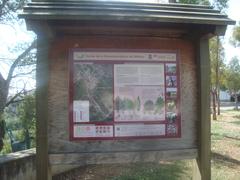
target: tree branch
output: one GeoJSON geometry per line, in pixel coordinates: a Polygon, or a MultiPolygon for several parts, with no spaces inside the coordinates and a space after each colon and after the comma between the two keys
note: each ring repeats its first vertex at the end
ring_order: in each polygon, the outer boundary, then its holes
{"type": "Polygon", "coordinates": [[[2,75],[0,71],[0,82],[4,82],[5,80],[2,75]]]}
{"type": "Polygon", "coordinates": [[[8,107],[10,104],[15,102],[17,100],[15,99],[21,96],[21,95],[25,93],[25,89],[22,89],[22,90],[14,95],[5,105],[5,107],[8,107]]]}
{"type": "Polygon", "coordinates": [[[35,70],[36,72],[36,69],[32,69],[31,71],[24,73],[19,73],[11,77],[14,78],[27,75],[32,74],[35,70]]]}
{"type": "Polygon", "coordinates": [[[27,56],[27,55],[32,49],[36,47],[36,40],[34,40],[30,46],[21,54],[20,54],[11,66],[8,74],[7,81],[6,79],[7,84],[10,84],[10,82],[13,77],[13,73],[15,69],[23,58],[27,56]]]}
{"type": "Polygon", "coordinates": [[[2,4],[0,6],[0,17],[4,14],[3,10],[6,5],[8,1],[9,0],[2,0],[2,4]]]}

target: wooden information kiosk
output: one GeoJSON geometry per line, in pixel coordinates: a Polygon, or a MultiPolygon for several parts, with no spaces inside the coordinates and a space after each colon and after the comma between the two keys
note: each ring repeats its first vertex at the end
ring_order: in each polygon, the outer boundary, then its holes
{"type": "Polygon", "coordinates": [[[174,4],[152,4],[100,1],[67,0],[61,1],[34,0],[25,7],[21,16],[26,19],[29,30],[36,32],[38,38],[37,63],[37,179],[51,179],[51,167],[61,164],[75,164],[80,165],[110,163],[149,162],[162,160],[191,159],[196,159],[196,169],[204,180],[210,180],[210,135],[209,76],[210,72],[208,39],[215,35],[224,35],[227,25],[235,23],[209,6],[174,4]]]}

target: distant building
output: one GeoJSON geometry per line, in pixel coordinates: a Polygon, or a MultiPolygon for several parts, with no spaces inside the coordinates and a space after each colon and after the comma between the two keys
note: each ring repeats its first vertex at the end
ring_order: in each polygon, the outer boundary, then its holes
{"type": "Polygon", "coordinates": [[[231,97],[229,93],[230,92],[224,91],[220,91],[220,101],[230,101],[231,97]]]}

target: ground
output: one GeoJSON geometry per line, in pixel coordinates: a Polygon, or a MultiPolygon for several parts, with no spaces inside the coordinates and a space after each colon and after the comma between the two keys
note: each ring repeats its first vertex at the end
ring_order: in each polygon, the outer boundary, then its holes
{"type": "MultiPolygon", "coordinates": [[[[76,169],[67,173],[62,174],[54,177],[53,180],[191,180],[192,176],[191,161],[177,161],[167,162],[163,161],[158,163],[148,163],[128,164],[120,165],[116,164],[106,165],[94,165],[76,169]]],[[[223,110],[217,121],[211,121],[212,127],[211,126],[212,158],[211,162],[212,164],[212,180],[240,180],[240,111],[227,110],[223,110]]]]}
{"type": "Polygon", "coordinates": [[[217,121],[212,121],[212,176],[212,180],[240,180],[240,111],[223,111],[221,115],[219,116],[217,121]]]}

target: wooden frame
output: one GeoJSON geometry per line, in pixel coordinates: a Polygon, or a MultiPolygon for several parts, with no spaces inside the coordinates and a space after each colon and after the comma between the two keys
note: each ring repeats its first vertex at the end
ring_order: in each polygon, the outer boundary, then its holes
{"type": "Polygon", "coordinates": [[[47,36],[44,32],[39,38],[38,36],[37,47],[38,51],[37,52],[37,57],[36,80],[36,120],[37,118],[36,127],[36,167],[37,169],[36,174],[37,180],[44,179],[48,180],[52,179],[50,165],[49,166],[48,155],[48,129],[47,125],[49,117],[48,114],[49,109],[48,108],[48,96],[49,74],[49,60],[48,56],[49,50],[49,36],[47,36]]]}
{"type": "Polygon", "coordinates": [[[209,69],[208,46],[208,38],[203,38],[197,42],[199,42],[196,49],[199,49],[199,52],[196,52],[196,56],[199,57],[198,62],[199,69],[198,70],[198,88],[200,89],[198,97],[201,97],[198,102],[200,107],[198,116],[199,118],[199,124],[201,127],[199,130],[199,139],[203,138],[206,139],[199,142],[199,152],[195,149],[177,150],[160,151],[140,152],[120,152],[94,153],[94,157],[92,153],[85,153],[81,155],[73,153],[74,154],[49,154],[48,149],[42,147],[48,147],[48,137],[47,124],[49,111],[48,106],[48,100],[46,97],[48,96],[49,60],[49,36],[43,36],[42,41],[38,41],[38,49],[39,47],[38,55],[39,59],[38,60],[37,78],[38,82],[37,85],[38,89],[37,96],[37,101],[38,115],[37,113],[38,123],[37,125],[38,129],[37,139],[38,143],[37,150],[37,164],[38,172],[37,176],[39,180],[45,177],[45,179],[51,179],[51,165],[55,165],[64,162],[67,164],[76,164],[82,165],[100,163],[109,163],[114,160],[119,163],[124,162],[118,159],[121,157],[129,157],[123,161],[126,162],[137,162],[142,161],[148,162],[159,159],[171,160],[171,154],[176,160],[176,156],[183,158],[195,158],[200,155],[197,159],[197,165],[195,169],[194,177],[200,174],[204,179],[210,179],[210,140],[206,143],[207,140],[210,136],[209,113],[206,107],[209,102],[208,96],[209,84],[205,84],[209,81],[208,73],[209,69]],[[134,161],[130,158],[133,157],[134,161]]]}
{"type": "MultiPolygon", "coordinates": [[[[73,49],[70,53],[69,59],[70,65],[69,96],[69,111],[70,133],[70,140],[74,141],[87,140],[126,140],[135,139],[170,138],[181,138],[181,125],[180,102],[180,85],[179,62],[179,51],[171,51],[149,50],[142,50],[138,49],[134,50],[124,49],[86,49],[73,49]],[[177,135],[167,135],[167,126],[168,124],[166,118],[167,114],[167,110],[165,109],[165,120],[161,121],[133,121],[115,122],[114,118],[109,122],[91,122],[73,123],[73,96],[74,92],[73,81],[73,67],[74,63],[86,63],[90,63],[89,62],[93,63],[102,64],[110,64],[114,67],[115,64],[131,63],[142,64],[154,64],[159,63],[164,65],[164,79],[165,88],[164,86],[165,96],[165,108],[168,100],[172,100],[172,98],[167,97],[166,92],[167,87],[166,83],[166,79],[167,75],[171,75],[166,72],[166,64],[176,64],[176,70],[177,92],[176,100],[177,114],[176,124],[177,128],[177,135]],[[157,124],[162,124],[166,125],[165,128],[165,135],[157,136],[150,136],[128,137],[97,137],[93,138],[93,137],[78,138],[73,136],[73,128],[75,124],[80,124],[87,125],[85,124],[94,125],[112,125],[113,127],[117,124],[121,124],[122,123],[135,123],[150,124],[148,123],[157,124]],[[129,61],[125,60],[121,61],[115,61],[107,60],[109,61],[99,60],[98,61],[90,60],[74,61],[73,56],[73,52],[82,52],[80,51],[89,52],[124,52],[128,53],[129,52],[140,53],[144,52],[145,53],[171,53],[176,55],[176,62],[168,61],[146,61],[148,62],[142,61],[129,61]]],[[[113,84],[113,107],[114,105],[114,86],[113,84]]],[[[114,129],[113,132],[114,135],[114,129]]],[[[113,110],[114,112],[114,107],[113,110]]]]}
{"type": "Polygon", "coordinates": [[[209,48],[209,38],[205,36],[204,36],[200,38],[199,43],[199,72],[198,70],[199,76],[199,91],[200,89],[199,96],[199,119],[200,123],[199,136],[200,141],[199,142],[199,157],[197,160],[201,176],[201,179],[206,180],[210,180],[211,178],[211,137],[210,114],[210,69],[209,48]]]}

